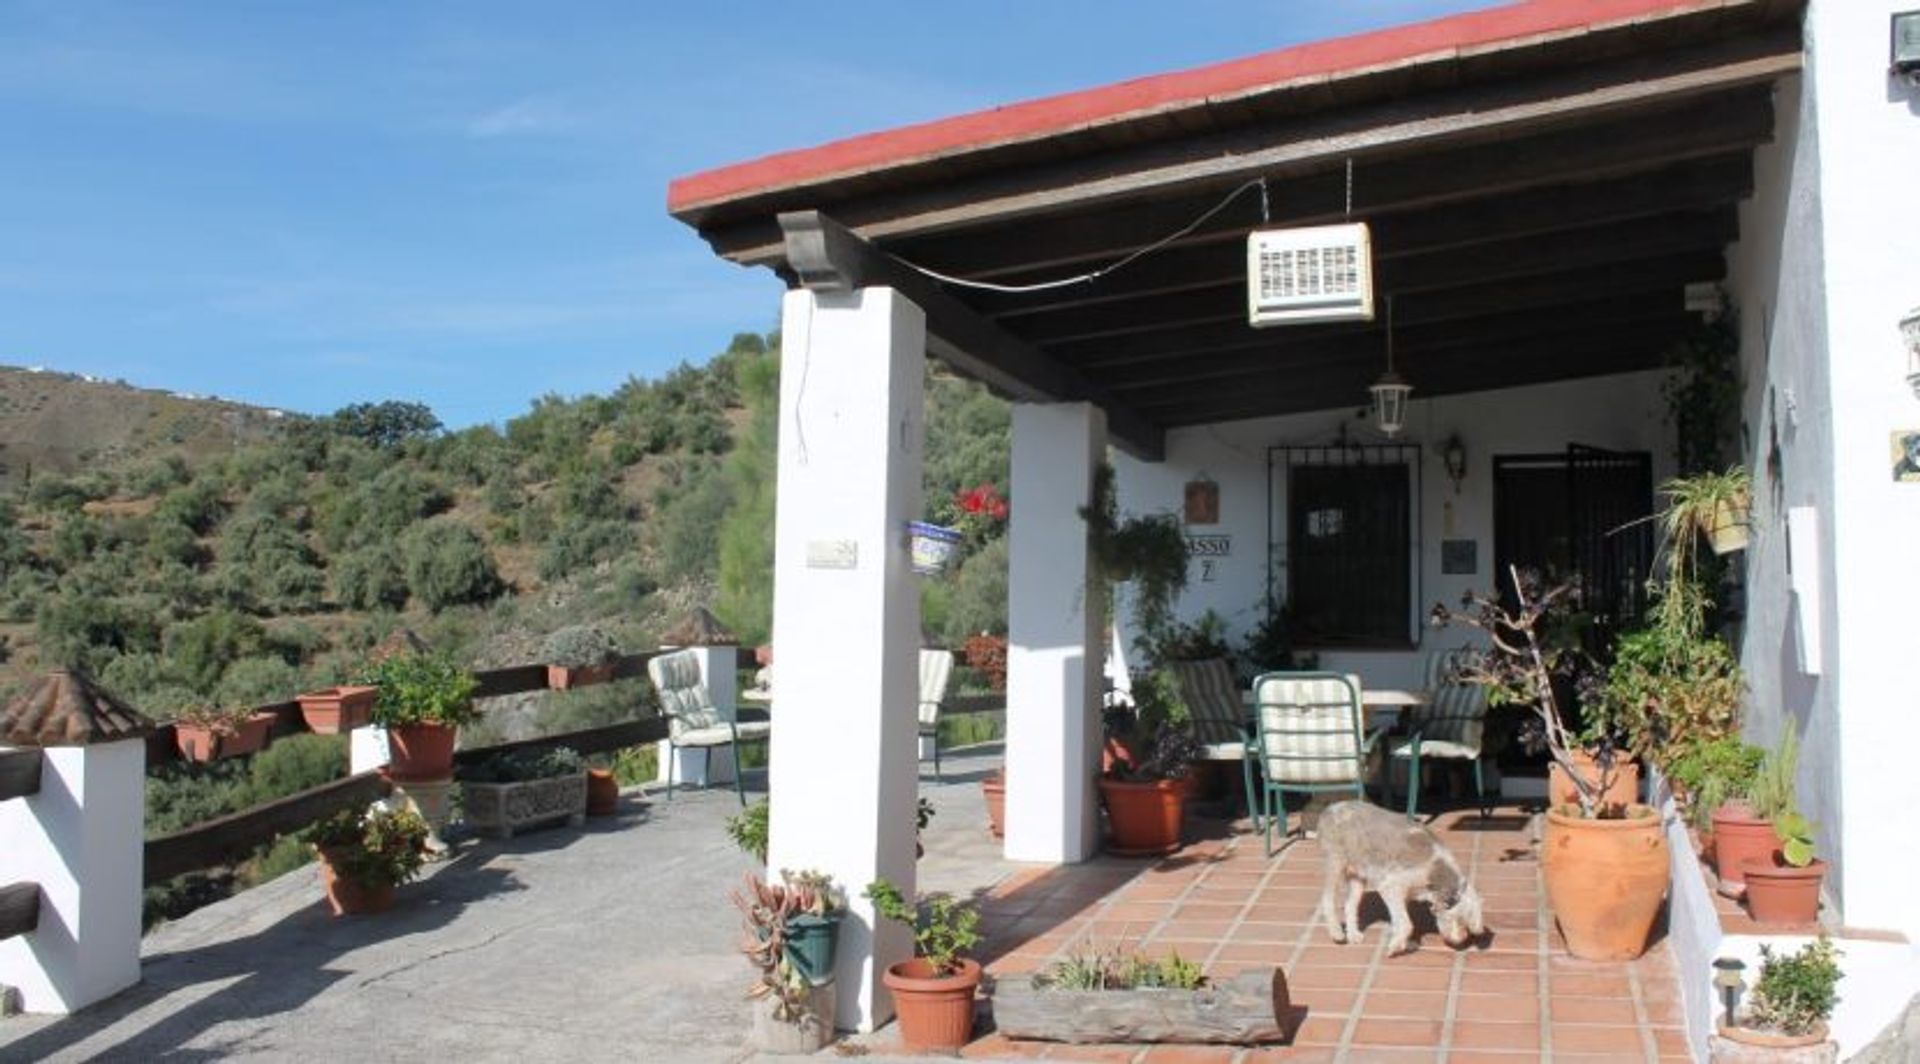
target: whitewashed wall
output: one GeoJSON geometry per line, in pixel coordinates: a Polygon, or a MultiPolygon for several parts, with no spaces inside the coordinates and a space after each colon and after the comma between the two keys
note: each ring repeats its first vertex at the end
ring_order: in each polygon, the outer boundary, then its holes
{"type": "MultiPolygon", "coordinates": [[[[1457,603],[1465,590],[1493,588],[1493,456],[1562,451],[1571,443],[1652,453],[1656,484],[1671,471],[1671,444],[1657,371],[1421,400],[1416,392],[1402,441],[1420,445],[1418,592],[1411,601],[1422,649],[1468,643],[1465,630],[1429,630],[1419,623],[1435,602],[1457,603]],[[1478,573],[1472,576],[1442,576],[1441,543],[1445,538],[1477,541],[1478,573]],[[1457,493],[1434,446],[1457,431],[1466,446],[1469,470],[1457,493]]],[[[1189,565],[1189,587],[1178,607],[1181,618],[1191,620],[1211,609],[1227,619],[1235,642],[1260,623],[1267,568],[1268,514],[1267,447],[1330,442],[1341,420],[1349,421],[1349,435],[1369,443],[1383,440],[1363,421],[1353,421],[1353,410],[1224,423],[1170,432],[1165,462],[1149,464],[1115,456],[1121,508],[1131,512],[1180,511],[1185,483],[1203,473],[1220,485],[1220,525],[1189,527],[1188,533],[1231,536],[1231,555],[1215,561],[1213,581],[1203,581],[1198,560],[1189,565]]],[[[1369,686],[1415,686],[1420,678],[1420,654],[1416,651],[1341,651],[1322,654],[1322,666],[1358,672],[1369,686]]],[[[1406,368],[1417,383],[1418,364],[1406,368]]]]}

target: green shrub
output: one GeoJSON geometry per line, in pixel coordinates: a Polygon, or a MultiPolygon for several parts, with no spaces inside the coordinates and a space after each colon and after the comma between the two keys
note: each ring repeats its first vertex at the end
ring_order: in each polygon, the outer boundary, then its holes
{"type": "Polygon", "coordinates": [[[252,804],[263,804],[343,778],[348,770],[348,739],[343,735],[294,734],[277,739],[263,751],[249,759],[249,797],[252,804]]]}
{"type": "Polygon", "coordinates": [[[726,830],[730,839],[744,852],[750,855],[758,862],[764,864],[767,858],[768,832],[770,805],[768,800],[762,799],[726,820],[726,830]]]}
{"type": "Polygon", "coordinates": [[[322,851],[339,875],[365,886],[399,885],[413,879],[424,862],[424,848],[430,830],[419,814],[409,809],[390,810],[376,807],[346,809],[304,831],[302,839],[322,851]]]}
{"type": "Polygon", "coordinates": [[[541,579],[550,582],[557,581],[599,562],[609,560],[631,551],[635,541],[634,527],[629,521],[610,519],[579,519],[570,517],[564,521],[548,541],[541,555],[538,568],[541,579]]]}
{"type": "Polygon", "coordinates": [[[1808,1034],[1818,1024],[1830,1018],[1838,1001],[1836,985],[1843,976],[1838,964],[1839,952],[1828,938],[1823,934],[1796,953],[1777,958],[1768,946],[1762,945],[1761,971],[1749,1001],[1744,1023],[1749,1026],[1775,1030],[1788,1035],[1808,1034]]]}
{"type": "Polygon", "coordinates": [[[227,666],[214,690],[218,700],[229,705],[252,706],[289,701],[303,688],[303,674],[299,668],[278,657],[268,656],[255,656],[238,659],[227,666]]]}
{"type": "Polygon", "coordinates": [[[398,552],[389,544],[375,544],[343,555],[332,566],[334,593],[341,604],[357,610],[398,609],[407,604],[408,588],[398,552]]]}
{"type": "Polygon", "coordinates": [[[160,501],[152,515],[154,520],[181,524],[200,535],[206,535],[219,523],[225,512],[225,503],[216,487],[203,478],[186,484],[167,493],[160,501]]]}
{"type": "Polygon", "coordinates": [[[263,884],[312,863],[314,856],[310,847],[297,836],[289,835],[278,838],[243,865],[240,874],[241,882],[249,888],[263,884]]]}
{"type": "Polygon", "coordinates": [[[936,894],[924,897],[910,907],[896,886],[885,878],[869,884],[864,895],[873,902],[878,916],[907,925],[913,931],[916,956],[926,959],[936,975],[950,974],[957,969],[957,959],[977,946],[980,940],[978,930],[979,914],[972,906],[944,894],[936,894]]]}
{"type": "Polygon", "coordinates": [[[483,540],[467,525],[443,519],[416,526],[403,538],[401,551],[408,585],[414,595],[435,612],[459,604],[484,602],[504,590],[495,563],[483,540]]]}
{"type": "Polygon", "coordinates": [[[230,609],[219,609],[197,618],[172,625],[165,631],[164,646],[170,672],[188,686],[209,694],[214,691],[228,665],[242,658],[261,655],[269,649],[265,627],[254,618],[230,609]]]}
{"type": "Polygon", "coordinates": [[[451,656],[443,654],[400,654],[378,662],[363,674],[362,681],[379,686],[372,713],[373,722],[389,727],[426,724],[458,726],[474,719],[477,715],[472,695],[479,684],[473,675],[455,663],[451,656]]]}

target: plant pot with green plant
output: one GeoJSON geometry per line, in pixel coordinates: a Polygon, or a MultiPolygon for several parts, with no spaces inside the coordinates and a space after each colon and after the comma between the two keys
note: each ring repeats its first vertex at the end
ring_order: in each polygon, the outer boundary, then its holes
{"type": "Polygon", "coordinates": [[[1728,794],[1711,816],[1716,873],[1722,894],[1738,897],[1745,895],[1747,867],[1756,862],[1769,863],[1781,843],[1774,826],[1797,811],[1797,736],[1787,727],[1773,750],[1762,753],[1755,768],[1737,790],[1730,781],[1728,794]]]}
{"type": "MultiPolygon", "coordinates": [[[[1718,868],[1719,832],[1715,825],[1724,818],[1731,822],[1743,816],[1754,819],[1746,799],[1767,752],[1730,735],[1704,741],[1678,743],[1670,746],[1662,767],[1691,827],[1697,832],[1703,845],[1715,854],[1717,876],[1725,876],[1718,868]]],[[[1740,828],[1736,825],[1729,835],[1736,847],[1740,845],[1740,828]]],[[[1766,851],[1757,849],[1746,855],[1766,851]]]]}
{"type": "Polygon", "coordinates": [[[810,981],[796,965],[791,943],[795,921],[805,913],[806,899],[786,883],[768,883],[749,873],[744,879],[742,889],[733,892],[730,899],[742,915],[743,936],[741,950],[758,973],[747,994],[758,1003],[753,1020],[755,1047],[773,1053],[813,1053],[830,1041],[833,1031],[834,991],[832,980],[810,981]]]}
{"type": "Polygon", "coordinates": [[[809,984],[817,985],[830,981],[833,977],[836,960],[837,933],[845,912],[844,895],[827,874],[809,870],[794,872],[782,869],[780,874],[786,891],[797,902],[797,909],[788,920],[787,951],[792,966],[809,984]]]}
{"type": "Polygon", "coordinates": [[[422,865],[429,829],[424,819],[410,809],[389,809],[382,805],[364,805],[342,811],[310,827],[301,836],[319,855],[327,899],[336,916],[382,912],[392,905],[396,887],[414,878],[422,865]]]}
{"type": "Polygon", "coordinates": [[[1697,532],[1705,537],[1716,554],[1723,555],[1744,549],[1749,541],[1751,501],[1751,476],[1744,466],[1733,466],[1723,473],[1702,473],[1670,480],[1661,487],[1668,500],[1669,530],[1679,529],[1688,535],[1697,532]]]}
{"type": "Polygon", "coordinates": [[[1840,952],[1824,934],[1794,953],[1777,957],[1769,945],[1761,945],[1761,970],[1753,989],[1730,1023],[1723,1018],[1717,1025],[1717,1035],[1710,1043],[1710,1061],[1752,1061],[1761,1058],[1810,1064],[1837,1060],[1838,1047],[1828,1039],[1828,1025],[1838,1000],[1836,986],[1843,976],[1838,963],[1840,952]]]}
{"type": "Polygon", "coordinates": [[[903,1043],[910,1052],[955,1051],[972,1039],[974,998],[981,979],[981,966],[963,955],[979,944],[978,913],[971,906],[941,894],[921,898],[916,906],[908,903],[894,884],[882,878],[867,886],[865,893],[880,918],[901,922],[913,930],[915,957],[887,967],[881,979],[893,997],[903,1043]]]}
{"type": "Polygon", "coordinates": [[[1581,766],[1572,756],[1581,746],[1561,712],[1556,685],[1588,667],[1583,655],[1542,639],[1555,611],[1577,602],[1578,588],[1570,583],[1544,590],[1537,580],[1510,566],[1516,607],[1510,608],[1496,598],[1469,592],[1460,612],[1437,605],[1432,613],[1435,624],[1462,624],[1485,632],[1490,649],[1462,660],[1457,679],[1486,686],[1490,704],[1527,706],[1532,714],[1522,738],[1532,749],[1544,748],[1573,785],[1575,801],[1548,808],[1541,861],[1549,902],[1572,955],[1588,960],[1625,960],[1642,954],[1671,880],[1664,829],[1658,813],[1642,804],[1613,805],[1605,799],[1614,770],[1609,758],[1581,766]]]}
{"type": "Polygon", "coordinates": [[[565,690],[580,686],[607,682],[611,677],[620,652],[618,645],[608,634],[597,626],[576,625],[558,629],[547,637],[543,645],[543,656],[547,663],[548,685],[551,689],[565,690]]]}
{"type": "Polygon", "coordinates": [[[1741,865],[1745,886],[1744,900],[1751,916],[1757,923],[1779,926],[1810,926],[1817,921],[1821,889],[1827,864],[1815,856],[1814,826],[1797,811],[1789,811],[1775,818],[1772,825],[1778,845],[1766,855],[1746,858],[1741,865]]]}
{"type": "Polygon", "coordinates": [[[402,653],[384,659],[372,667],[366,676],[377,688],[372,720],[388,729],[391,758],[387,773],[397,781],[432,781],[450,778],[458,727],[478,717],[473,697],[478,685],[476,678],[444,654],[402,653]]]}
{"type": "Polygon", "coordinates": [[[1145,756],[1135,762],[1119,761],[1097,781],[1108,818],[1109,852],[1121,856],[1158,856],[1179,848],[1188,794],[1186,778],[1200,747],[1189,731],[1170,722],[1162,722],[1154,734],[1145,756]]]}
{"type": "Polygon", "coordinates": [[[576,828],[584,823],[587,807],[587,774],[584,761],[577,752],[563,745],[545,749],[524,749],[498,754],[459,770],[456,777],[460,782],[464,821],[478,833],[507,839],[526,828],[563,823],[576,828]]]}
{"type": "Polygon", "coordinates": [[[203,762],[255,753],[266,746],[277,715],[241,707],[227,708],[204,703],[190,705],[180,710],[173,721],[176,746],[181,757],[189,761],[203,762]]]}

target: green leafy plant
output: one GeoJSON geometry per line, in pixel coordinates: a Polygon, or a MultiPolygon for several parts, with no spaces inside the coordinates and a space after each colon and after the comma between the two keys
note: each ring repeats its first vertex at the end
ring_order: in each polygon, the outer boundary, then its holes
{"type": "Polygon", "coordinates": [[[346,809],[310,827],[301,837],[322,854],[338,874],[366,886],[398,885],[415,878],[424,861],[424,847],[430,831],[426,822],[412,809],[391,809],[379,806],[346,809]]]}
{"type": "Polygon", "coordinates": [[[372,713],[373,722],[387,727],[425,724],[458,726],[475,720],[479,714],[472,697],[479,684],[474,676],[456,664],[449,655],[426,653],[404,653],[387,657],[372,665],[362,676],[363,682],[377,685],[378,691],[372,713]]]}
{"type": "Polygon", "coordinates": [[[1113,468],[1104,462],[1096,473],[1091,503],[1079,511],[1088,528],[1088,547],[1102,586],[1104,613],[1111,617],[1114,586],[1131,583],[1136,636],[1144,650],[1162,638],[1172,625],[1174,604],[1187,585],[1189,555],[1183,526],[1178,515],[1167,513],[1120,517],[1113,468]]]}
{"type": "Polygon", "coordinates": [[[618,645],[604,630],[592,625],[575,625],[559,629],[547,636],[543,644],[542,655],[546,663],[574,668],[600,665],[615,659],[620,653],[618,645]]]}
{"type": "Polygon", "coordinates": [[[1589,725],[1619,736],[1628,750],[1643,758],[1660,759],[1674,743],[1721,740],[1735,733],[1745,686],[1736,654],[1723,640],[1694,631],[1657,624],[1622,636],[1615,645],[1615,656],[1597,697],[1588,701],[1589,725]]]}
{"type": "Polygon", "coordinates": [[[1786,726],[1774,749],[1765,756],[1745,795],[1759,817],[1773,821],[1796,811],[1797,801],[1796,786],[1798,749],[1797,738],[1791,726],[1786,726]]]}
{"type": "Polygon", "coordinates": [[[909,905],[897,887],[888,880],[881,879],[870,883],[863,894],[874,903],[878,916],[907,925],[913,931],[916,955],[927,960],[935,975],[948,975],[958,970],[958,959],[979,944],[979,914],[973,907],[944,893],[922,897],[917,905],[909,905]]]}
{"type": "Polygon", "coordinates": [[[1667,777],[1686,795],[1688,820],[1698,829],[1706,830],[1714,812],[1728,800],[1745,798],[1767,753],[1733,736],[1725,736],[1708,741],[1680,744],[1671,748],[1664,767],[1667,777]]]}
{"type": "Polygon", "coordinates": [[[763,799],[728,819],[725,824],[729,838],[741,849],[763,865],[767,859],[768,829],[770,806],[769,800],[763,799]]]}
{"type": "Polygon", "coordinates": [[[577,752],[564,745],[545,749],[517,750],[494,755],[475,765],[462,767],[457,774],[461,780],[480,783],[515,783],[573,775],[585,770],[586,762],[577,752]]]}
{"type": "Polygon", "coordinates": [[[1074,954],[1049,966],[1033,977],[1033,985],[1040,989],[1095,991],[1146,989],[1194,990],[1207,986],[1209,981],[1199,965],[1181,958],[1176,951],[1163,958],[1157,959],[1138,954],[1124,958],[1113,952],[1102,951],[1074,954]]]}
{"type": "Polygon", "coordinates": [[[1792,867],[1803,868],[1809,865],[1815,857],[1814,825],[1798,812],[1789,812],[1774,818],[1772,826],[1776,837],[1780,840],[1782,858],[1792,867]]]}
{"type": "Polygon", "coordinates": [[[1782,957],[1775,956],[1769,946],[1761,945],[1761,971],[1742,1018],[1744,1026],[1777,1031],[1789,1035],[1803,1035],[1812,1032],[1818,1024],[1830,1018],[1839,999],[1836,992],[1837,983],[1843,976],[1838,964],[1840,952],[1824,934],[1795,953],[1782,957]]]}

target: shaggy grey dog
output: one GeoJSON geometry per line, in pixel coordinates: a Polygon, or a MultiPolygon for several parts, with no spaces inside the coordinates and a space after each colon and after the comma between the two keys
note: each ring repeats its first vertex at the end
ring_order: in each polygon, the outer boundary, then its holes
{"type": "Polygon", "coordinates": [[[1484,933],[1480,895],[1466,879],[1453,855],[1431,830],[1399,814],[1356,799],[1332,804],[1319,819],[1318,836],[1326,857],[1326,873],[1319,909],[1336,944],[1360,939],[1359,910],[1364,890],[1377,890],[1391,917],[1390,954],[1409,951],[1413,926],[1406,907],[1409,899],[1428,902],[1443,938],[1456,949],[1484,933]]]}

